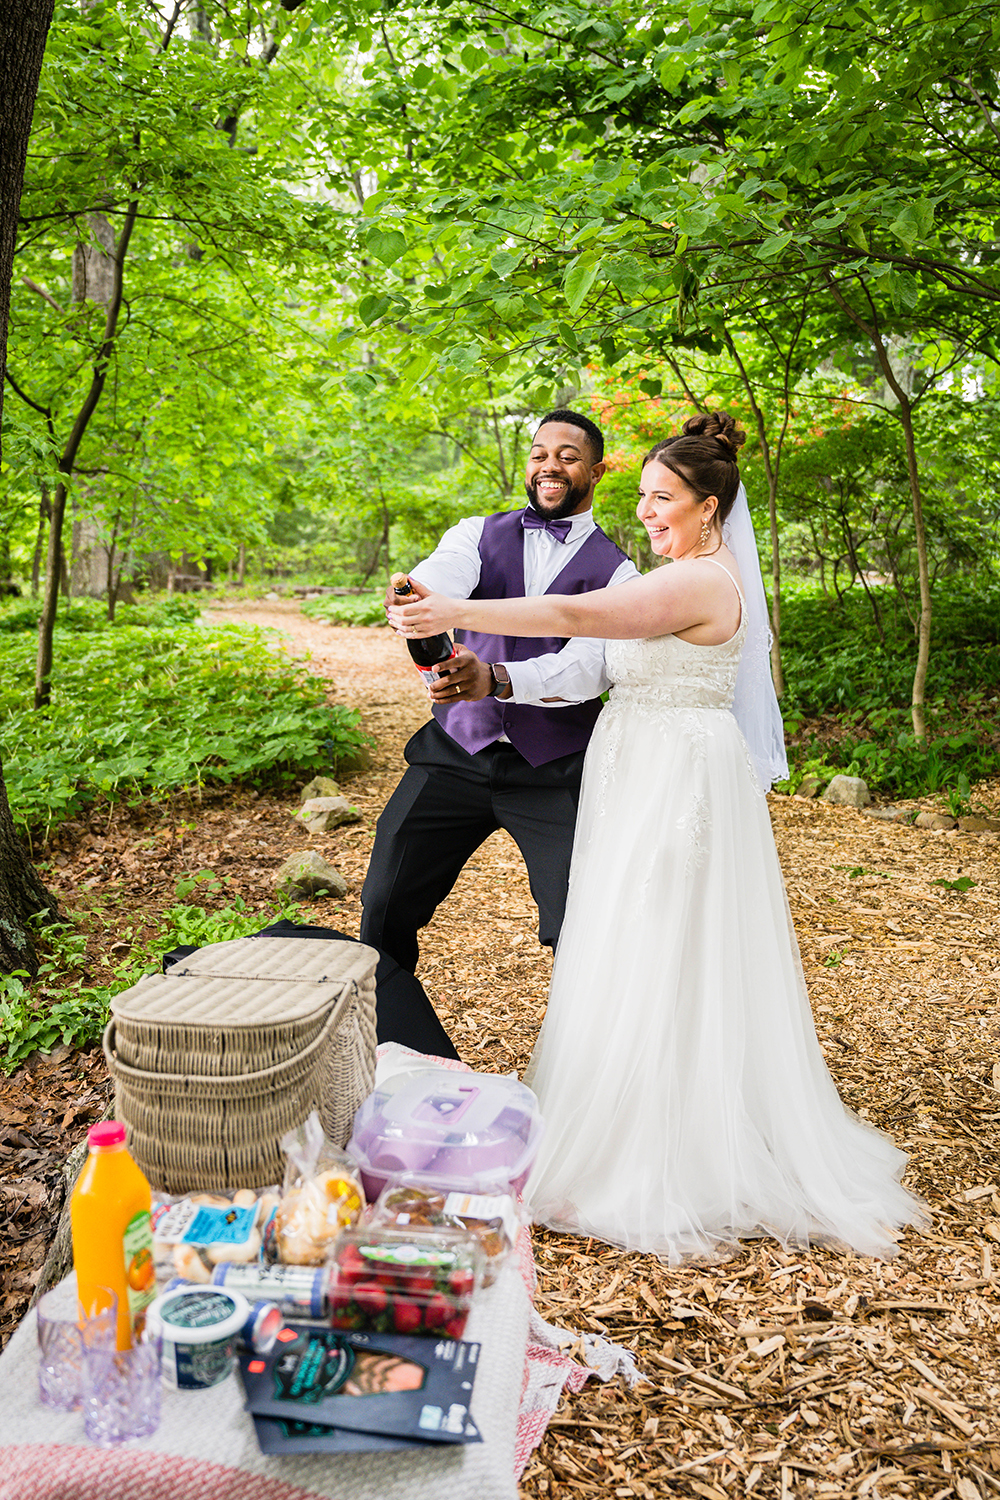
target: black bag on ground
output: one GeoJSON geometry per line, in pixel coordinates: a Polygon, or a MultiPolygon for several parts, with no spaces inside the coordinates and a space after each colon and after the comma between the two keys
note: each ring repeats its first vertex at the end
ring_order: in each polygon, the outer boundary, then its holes
{"type": "MultiPolygon", "coordinates": [[[[460,1060],[459,1055],[418,979],[398,964],[389,954],[377,949],[379,955],[376,974],[377,1041],[381,1043],[392,1041],[422,1053],[460,1060]]],[[[340,931],[316,925],[298,924],[283,919],[262,929],[258,936],[329,939],[352,942],[359,941],[340,931]]],[[[182,945],[163,955],[162,972],[197,950],[196,946],[182,945]]]]}

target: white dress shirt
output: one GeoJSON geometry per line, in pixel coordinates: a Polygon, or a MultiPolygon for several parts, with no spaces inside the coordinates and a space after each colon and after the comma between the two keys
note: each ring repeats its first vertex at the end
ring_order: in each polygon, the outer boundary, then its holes
{"type": "MultiPolygon", "coordinates": [[[[598,697],[610,686],[604,667],[604,639],[575,637],[561,650],[525,661],[504,663],[510,676],[513,702],[536,705],[551,697],[563,701],[544,705],[556,708],[598,697]]],[[[479,583],[481,562],[479,548],[485,518],[469,516],[448,530],[430,557],[411,570],[411,576],[427,588],[454,598],[468,598],[479,583]]],[[[596,526],[591,510],[570,517],[570,533],[563,542],[542,528],[523,531],[525,596],[543,595],[596,526]]],[[[632,562],[624,559],[611,576],[609,587],[640,576],[632,562]]]]}

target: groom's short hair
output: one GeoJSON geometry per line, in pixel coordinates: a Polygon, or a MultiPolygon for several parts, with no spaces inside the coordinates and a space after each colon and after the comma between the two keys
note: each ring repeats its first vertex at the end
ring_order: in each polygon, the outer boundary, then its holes
{"type": "Polygon", "coordinates": [[[575,426],[582,430],[587,438],[596,463],[603,459],[604,447],[604,440],[600,429],[591,419],[584,415],[568,409],[555,409],[545,414],[541,419],[536,430],[549,423],[562,423],[575,426]]]}

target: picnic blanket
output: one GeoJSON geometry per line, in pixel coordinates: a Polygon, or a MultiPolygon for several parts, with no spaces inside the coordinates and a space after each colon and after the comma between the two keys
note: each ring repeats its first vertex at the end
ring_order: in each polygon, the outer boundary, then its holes
{"type": "MultiPolygon", "coordinates": [[[[517,1250],[493,1286],[477,1295],[464,1337],[482,1345],[471,1409],[485,1441],[461,1446],[430,1445],[397,1453],[290,1456],[261,1455],[238,1377],[233,1376],[207,1392],[164,1391],[161,1423],[155,1434],[115,1450],[100,1450],[86,1443],[80,1412],[54,1412],[42,1406],[37,1395],[37,1336],[34,1310],[30,1311],[0,1357],[0,1500],[314,1500],[470,1500],[516,1500],[518,1479],[532,1451],[541,1439],[564,1389],[578,1391],[591,1375],[606,1379],[619,1372],[631,1381],[639,1377],[630,1353],[592,1335],[584,1337],[546,1324],[531,1307],[535,1279],[530,1234],[523,1230],[517,1250]],[[571,1348],[583,1355],[584,1365],[565,1352],[571,1348]]],[[[414,1066],[401,1048],[383,1058],[383,1076],[395,1066],[414,1066]]],[[[420,1062],[463,1068],[454,1061],[420,1058],[420,1062]]]]}

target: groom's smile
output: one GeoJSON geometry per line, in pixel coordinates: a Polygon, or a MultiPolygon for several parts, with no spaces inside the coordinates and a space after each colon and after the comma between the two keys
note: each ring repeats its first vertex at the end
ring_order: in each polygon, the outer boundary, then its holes
{"type": "Polygon", "coordinates": [[[586,434],[579,428],[563,421],[542,424],[535,435],[526,468],[525,489],[529,500],[537,511],[549,519],[558,519],[585,512],[591,508],[594,488],[605,471],[604,462],[595,462],[586,434]]]}

